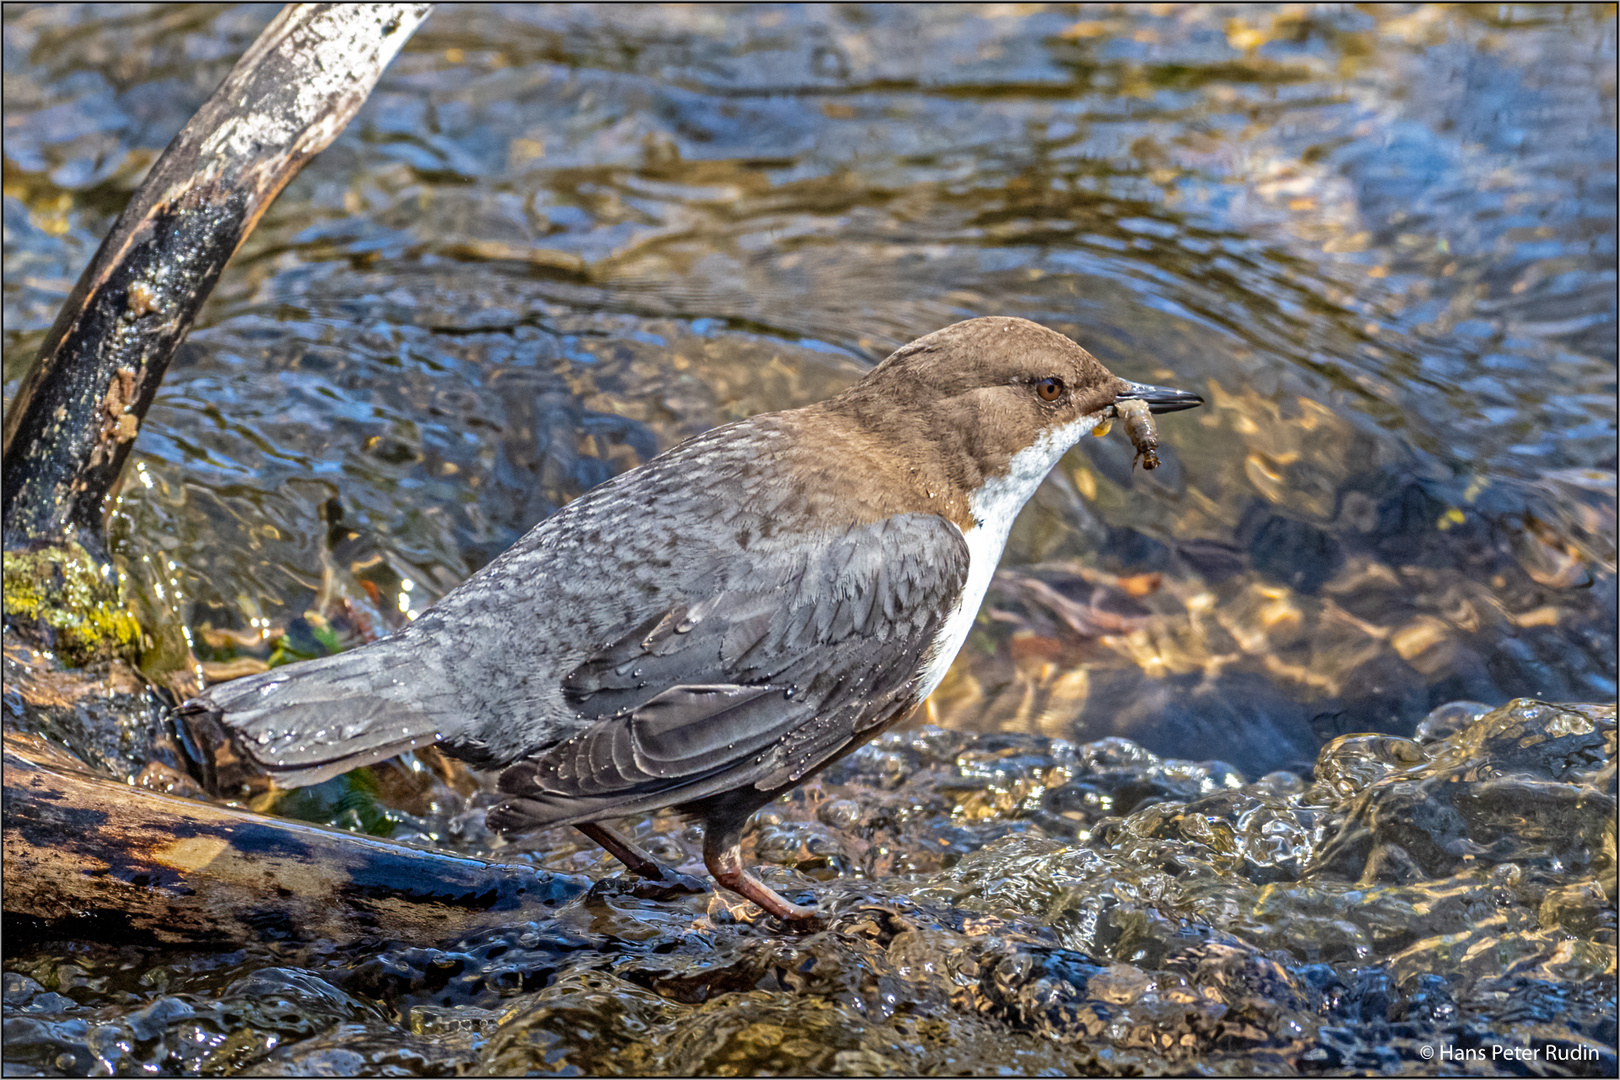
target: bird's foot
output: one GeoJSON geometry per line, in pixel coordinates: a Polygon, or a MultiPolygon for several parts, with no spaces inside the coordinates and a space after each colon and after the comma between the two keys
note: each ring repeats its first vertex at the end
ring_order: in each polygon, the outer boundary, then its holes
{"type": "Polygon", "coordinates": [[[727,889],[756,904],[768,914],[787,922],[803,925],[818,925],[824,921],[824,916],[814,907],[801,905],[791,902],[747,872],[741,870],[738,875],[724,879],[716,875],[717,882],[727,889]]]}
{"type": "Polygon", "coordinates": [[[726,828],[711,821],[706,829],[704,855],[706,866],[718,884],[756,904],[767,913],[790,923],[811,924],[821,921],[816,909],[792,903],[749,873],[742,865],[738,831],[735,827],[726,828]]]}
{"type": "Polygon", "coordinates": [[[583,823],[575,827],[602,847],[640,879],[627,891],[638,898],[667,899],[677,895],[708,892],[706,885],[700,880],[666,867],[634,843],[611,828],[595,823],[583,823]]]}
{"type": "Polygon", "coordinates": [[[655,879],[640,876],[623,891],[640,899],[671,900],[684,895],[704,894],[710,891],[709,886],[700,879],[673,871],[666,871],[665,877],[655,879]]]}

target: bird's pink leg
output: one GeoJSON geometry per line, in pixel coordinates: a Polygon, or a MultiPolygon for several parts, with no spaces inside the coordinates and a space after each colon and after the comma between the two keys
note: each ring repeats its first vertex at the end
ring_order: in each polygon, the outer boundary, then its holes
{"type": "Polygon", "coordinates": [[[739,828],[720,826],[711,821],[705,825],[704,857],[706,866],[719,884],[757,904],[768,913],[786,921],[808,921],[817,918],[815,909],[795,904],[785,899],[745,870],[741,860],[739,828]]]}
{"type": "Polygon", "coordinates": [[[675,880],[675,875],[631,841],[609,827],[593,822],[586,822],[574,826],[581,832],[626,866],[634,874],[650,880],[675,880]]]}

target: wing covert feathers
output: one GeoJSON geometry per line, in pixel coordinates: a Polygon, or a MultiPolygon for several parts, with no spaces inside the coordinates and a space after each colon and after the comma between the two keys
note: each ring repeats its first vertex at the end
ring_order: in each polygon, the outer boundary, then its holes
{"type": "Polygon", "coordinates": [[[587,714],[608,715],[578,734],[507,769],[499,787],[512,798],[491,812],[491,826],[511,831],[680,805],[746,787],[767,793],[785,787],[835,757],[859,737],[909,711],[918,672],[966,578],[968,550],[957,527],[932,515],[907,515],[881,520],[830,542],[803,545],[754,562],[752,574],[701,600],[672,607],[588,657],[564,678],[565,698],[587,714]]]}

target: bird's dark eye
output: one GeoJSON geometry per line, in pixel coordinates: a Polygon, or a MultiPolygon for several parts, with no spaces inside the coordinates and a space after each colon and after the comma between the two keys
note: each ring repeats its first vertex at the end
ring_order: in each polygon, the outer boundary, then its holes
{"type": "Polygon", "coordinates": [[[1035,385],[1035,391],[1041,400],[1049,402],[1057,400],[1063,394],[1064,386],[1062,380],[1055,377],[1048,377],[1038,381],[1035,385]]]}

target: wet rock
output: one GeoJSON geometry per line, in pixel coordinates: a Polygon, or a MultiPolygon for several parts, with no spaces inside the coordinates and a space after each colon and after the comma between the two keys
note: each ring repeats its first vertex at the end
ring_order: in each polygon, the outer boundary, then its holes
{"type": "Polygon", "coordinates": [[[1341,545],[1328,533],[1304,522],[1262,512],[1239,528],[1239,538],[1247,543],[1255,570],[1302,593],[1315,594],[1339,570],[1344,558],[1341,545]]]}
{"type": "MultiPolygon", "coordinates": [[[[1612,711],[1521,701],[1494,711],[1433,746],[1430,755],[1412,743],[1400,749],[1415,758],[1409,767],[1389,770],[1357,794],[1341,827],[1316,859],[1319,872],[1371,881],[1438,877],[1468,866],[1513,862],[1533,866],[1551,875],[1588,870],[1612,871],[1612,833],[1615,810],[1615,729],[1612,711]]],[[[1329,784],[1347,771],[1339,762],[1347,756],[1342,741],[1323,750],[1333,761],[1329,784]]]]}

